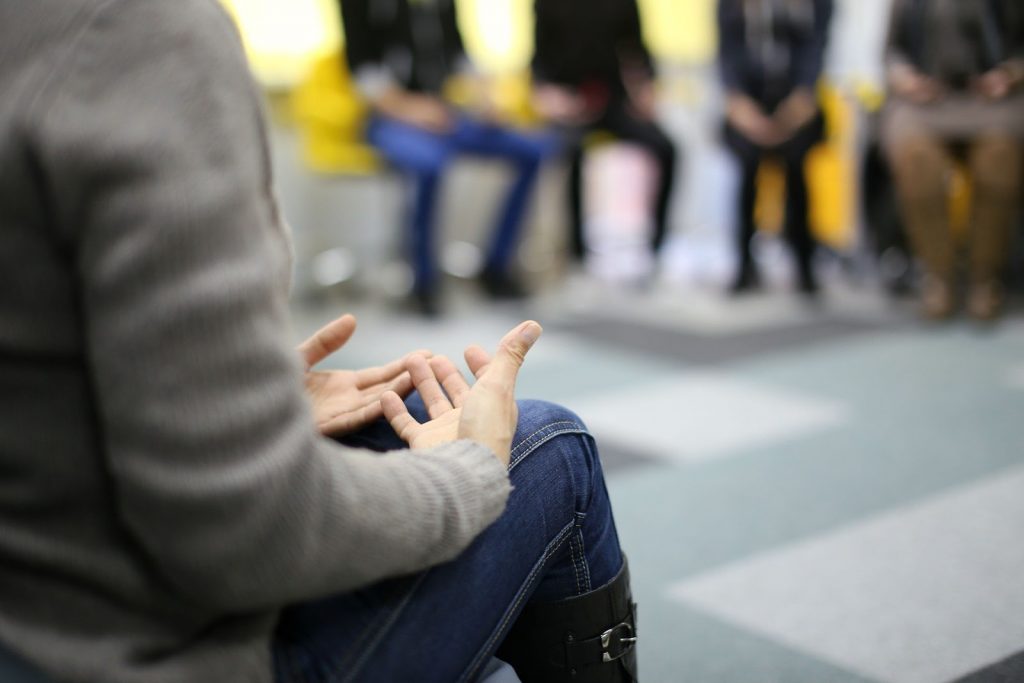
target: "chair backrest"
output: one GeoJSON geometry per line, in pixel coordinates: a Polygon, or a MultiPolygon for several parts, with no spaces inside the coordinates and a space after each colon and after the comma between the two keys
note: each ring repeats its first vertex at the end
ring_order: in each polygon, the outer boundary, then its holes
{"type": "Polygon", "coordinates": [[[368,113],[368,107],[355,88],[341,52],[337,51],[323,56],[315,62],[306,77],[291,94],[291,111],[299,126],[303,144],[303,155],[307,166],[318,172],[332,174],[363,175],[372,174],[379,170],[380,162],[375,152],[362,138],[368,113]]]}

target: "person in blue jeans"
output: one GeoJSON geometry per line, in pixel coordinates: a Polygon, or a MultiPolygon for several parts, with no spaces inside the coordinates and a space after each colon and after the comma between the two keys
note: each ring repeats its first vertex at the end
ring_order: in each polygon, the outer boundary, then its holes
{"type": "MultiPolygon", "coordinates": [[[[578,416],[561,406],[539,400],[490,401],[486,432],[503,423],[515,425],[514,435],[494,452],[508,452],[508,470],[513,490],[504,513],[454,560],[412,575],[390,579],[350,593],[288,607],[282,613],[273,642],[277,682],[361,681],[476,682],[495,654],[512,664],[522,681],[609,683],[636,681],[636,609],[632,599],[627,563],[621,550],[595,441],[578,416]]],[[[404,361],[415,392],[404,403],[393,391],[381,397],[383,417],[339,439],[346,446],[379,452],[430,447],[445,442],[452,424],[477,421],[478,410],[470,396],[497,387],[503,396],[510,396],[518,367],[529,347],[515,348],[515,330],[503,339],[495,361],[477,345],[466,348],[465,359],[477,381],[472,390],[450,359],[413,354],[404,361]]],[[[352,333],[344,318],[323,329],[304,346],[322,349],[311,362],[332,351],[352,333]]]]}
{"type": "Polygon", "coordinates": [[[502,121],[488,95],[486,83],[475,73],[464,50],[453,0],[390,0],[383,3],[370,0],[340,0],[346,38],[346,58],[358,88],[373,109],[366,131],[367,140],[391,165],[408,175],[415,185],[410,218],[410,251],[414,274],[413,303],[423,314],[436,315],[439,311],[439,279],[435,255],[437,201],[443,174],[460,154],[504,159],[514,168],[515,178],[498,213],[479,282],[493,298],[522,298],[527,291],[511,269],[528,202],[543,160],[556,150],[554,139],[548,134],[519,131],[502,121]],[[473,103],[465,111],[448,104],[441,94],[452,76],[462,76],[474,92],[473,103]]]}
{"type": "MultiPolygon", "coordinates": [[[[589,683],[633,681],[636,675],[635,620],[627,567],[620,548],[595,442],[578,417],[563,407],[541,401],[519,401],[519,422],[513,442],[509,476],[515,491],[504,514],[454,561],[411,576],[393,579],[353,592],[284,609],[275,637],[274,654],[278,682],[361,681],[476,682],[495,654],[512,664],[522,681],[585,681],[589,683]],[[608,642],[602,646],[601,636],[610,629],[608,642]]],[[[406,447],[386,421],[382,420],[343,441],[349,445],[383,451],[406,447]]],[[[414,396],[409,410],[418,420],[428,419],[423,402],[414,396]]]]}

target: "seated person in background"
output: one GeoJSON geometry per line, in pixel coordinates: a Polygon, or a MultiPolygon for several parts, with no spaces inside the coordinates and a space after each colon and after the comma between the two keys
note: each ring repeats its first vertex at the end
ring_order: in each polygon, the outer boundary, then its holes
{"type": "Polygon", "coordinates": [[[971,179],[972,201],[970,213],[967,312],[976,319],[987,320],[998,316],[1003,304],[1002,276],[1008,260],[1024,175],[1024,7],[1019,0],[979,0],[965,3],[951,0],[896,0],[892,12],[887,57],[888,81],[891,96],[883,122],[883,140],[894,174],[904,219],[914,251],[923,266],[922,310],[926,318],[948,318],[955,310],[956,295],[957,251],[949,217],[949,184],[956,158],[964,159],[971,179]]]}
{"type": "Polygon", "coordinates": [[[571,157],[569,186],[571,254],[580,261],[585,255],[582,208],[582,173],[585,133],[596,130],[606,131],[623,140],[644,147],[657,161],[659,177],[654,209],[651,249],[657,255],[667,235],[670,199],[674,183],[677,155],[675,146],[656,121],[653,60],[644,44],[636,0],[535,0],[535,51],[532,61],[532,70],[535,107],[542,116],[568,133],[571,157]]]}
{"type": "Polygon", "coordinates": [[[413,302],[424,315],[438,314],[438,289],[440,285],[435,256],[437,200],[444,172],[459,153],[501,158],[513,164],[517,174],[497,218],[480,281],[487,293],[496,298],[520,298],[527,292],[511,270],[528,203],[543,159],[553,146],[546,136],[525,134],[503,124],[496,110],[487,99],[486,83],[476,78],[479,104],[474,111],[460,111],[442,99],[442,91],[452,75],[474,77],[458,28],[454,0],[341,0],[348,65],[359,89],[374,110],[367,131],[367,139],[391,164],[412,176],[416,183],[410,233],[414,278],[413,302]]]}
{"type": "Polygon", "coordinates": [[[319,681],[475,681],[498,648],[528,683],[579,672],[579,680],[635,681],[633,604],[595,443],[575,415],[549,403],[513,400],[517,370],[542,330],[530,321],[506,334],[493,358],[476,346],[465,354],[476,381],[468,384],[449,360],[420,353],[363,371],[314,372],[309,368],[342,346],[354,332],[354,319],[344,315],[294,352],[289,341],[287,234],[275,203],[264,120],[237,31],[214,0],[37,0],[3,5],[0,46],[0,313],[0,647],[33,663],[61,683],[307,683],[319,681]]]}
{"type": "Polygon", "coordinates": [[[739,192],[737,242],[738,270],[730,290],[736,294],[759,286],[760,278],[750,248],[756,228],[754,216],[758,170],[764,157],[777,156],[784,164],[786,181],[785,234],[796,258],[798,290],[812,296],[818,289],[812,263],[814,244],[810,231],[808,191],[804,164],[808,153],[824,136],[824,122],[815,89],[821,75],[833,4],[832,0],[719,0],[717,13],[719,33],[719,61],[726,99],[725,142],[739,162],[741,175],[739,192]]]}

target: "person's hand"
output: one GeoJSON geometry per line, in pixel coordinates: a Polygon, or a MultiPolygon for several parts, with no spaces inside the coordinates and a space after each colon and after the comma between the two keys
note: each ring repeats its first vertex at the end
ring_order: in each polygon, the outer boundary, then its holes
{"type": "Polygon", "coordinates": [[[373,105],[380,113],[408,124],[438,134],[449,132],[454,127],[455,119],[450,107],[437,97],[420,93],[406,91],[398,88],[393,88],[381,94],[373,101],[373,105]]]}
{"type": "Polygon", "coordinates": [[[726,115],[729,122],[742,134],[758,146],[768,148],[777,146],[784,141],[785,137],[771,117],[767,116],[759,105],[746,95],[734,94],[728,97],[726,115]]]}
{"type": "MultiPolygon", "coordinates": [[[[312,371],[312,367],[342,347],[352,336],[356,328],[356,319],[350,315],[344,315],[320,329],[297,348],[306,366],[305,387],[313,406],[315,423],[323,435],[338,436],[355,431],[384,415],[379,398],[387,390],[402,396],[408,395],[414,386],[406,368],[407,357],[393,361],[383,366],[360,370],[312,371]]],[[[424,359],[430,355],[428,351],[418,351],[411,354],[424,359]]]]}
{"type": "Polygon", "coordinates": [[[992,69],[979,76],[972,85],[974,91],[978,93],[983,97],[990,100],[1001,100],[1008,96],[1016,85],[1013,73],[1008,69],[1000,66],[992,69]]]}
{"type": "Polygon", "coordinates": [[[468,87],[470,95],[468,110],[479,120],[493,124],[507,124],[507,116],[500,106],[497,95],[497,86],[494,79],[478,75],[469,77],[468,87]]]}
{"type": "Polygon", "coordinates": [[[393,393],[386,393],[382,398],[384,413],[398,435],[413,448],[427,448],[463,438],[476,441],[490,448],[504,465],[509,465],[511,443],[519,417],[514,395],[516,377],[526,355],[542,332],[540,325],[532,320],[519,325],[503,337],[493,359],[479,346],[471,346],[465,350],[465,360],[477,380],[471,387],[449,359],[439,356],[428,360],[421,357],[409,357],[406,365],[426,407],[431,420],[421,424],[412,417],[400,397],[393,393]]]}
{"type": "Polygon", "coordinates": [[[781,135],[788,139],[813,120],[818,111],[818,105],[813,93],[803,89],[797,89],[782,102],[772,117],[781,135]]]}
{"type": "Polygon", "coordinates": [[[657,102],[656,89],[653,80],[647,78],[627,85],[629,96],[630,106],[634,115],[643,120],[649,121],[654,119],[657,113],[656,106],[657,102]]]}
{"type": "Polygon", "coordinates": [[[532,103],[535,110],[545,119],[557,123],[573,125],[578,125],[587,122],[587,108],[583,98],[568,88],[552,84],[544,83],[535,86],[532,93],[532,103]]]}
{"type": "Polygon", "coordinates": [[[921,73],[911,66],[904,64],[897,64],[890,69],[889,81],[893,93],[916,104],[930,104],[941,100],[945,95],[946,89],[941,82],[921,73]]]}
{"type": "Polygon", "coordinates": [[[407,122],[433,133],[447,133],[454,127],[454,117],[449,107],[441,99],[428,95],[410,94],[406,96],[403,111],[401,118],[407,122]]]}

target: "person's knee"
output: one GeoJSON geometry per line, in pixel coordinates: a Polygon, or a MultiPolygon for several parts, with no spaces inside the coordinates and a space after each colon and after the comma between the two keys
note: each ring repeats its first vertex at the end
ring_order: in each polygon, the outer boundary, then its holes
{"type": "Polygon", "coordinates": [[[527,399],[517,401],[519,412],[519,433],[528,433],[541,429],[560,427],[586,433],[586,427],[581,418],[572,411],[561,405],[543,400],[527,399]]]}
{"type": "Polygon", "coordinates": [[[1006,194],[1015,195],[1020,189],[1024,151],[1016,140],[1009,138],[992,137],[975,142],[972,149],[970,161],[972,181],[977,189],[984,193],[1006,194]]]}
{"type": "Polygon", "coordinates": [[[592,494],[599,486],[603,488],[603,473],[596,446],[584,423],[575,413],[560,405],[544,401],[525,400],[519,402],[519,423],[511,454],[511,466],[514,486],[532,488],[538,482],[546,483],[539,490],[547,491],[544,501],[545,505],[568,506],[577,511],[585,512],[590,508],[592,494]]]}
{"type": "Polygon", "coordinates": [[[556,148],[555,141],[539,135],[535,137],[524,137],[520,139],[515,149],[514,157],[520,168],[531,171],[539,169],[547,158],[553,155],[556,148]]]}
{"type": "Polygon", "coordinates": [[[911,199],[925,199],[931,201],[938,197],[944,196],[948,188],[950,161],[948,154],[941,142],[924,136],[915,136],[903,139],[890,145],[887,151],[896,184],[904,201],[911,199]]]}
{"type": "Polygon", "coordinates": [[[519,413],[518,427],[512,448],[512,459],[513,467],[517,460],[554,438],[566,435],[584,436],[589,438],[589,434],[584,423],[575,413],[561,405],[541,400],[521,400],[517,402],[519,413]]]}
{"type": "Polygon", "coordinates": [[[934,169],[945,165],[946,155],[939,142],[924,136],[914,136],[904,138],[889,145],[887,151],[891,166],[896,174],[910,173],[928,168],[934,169]]]}

